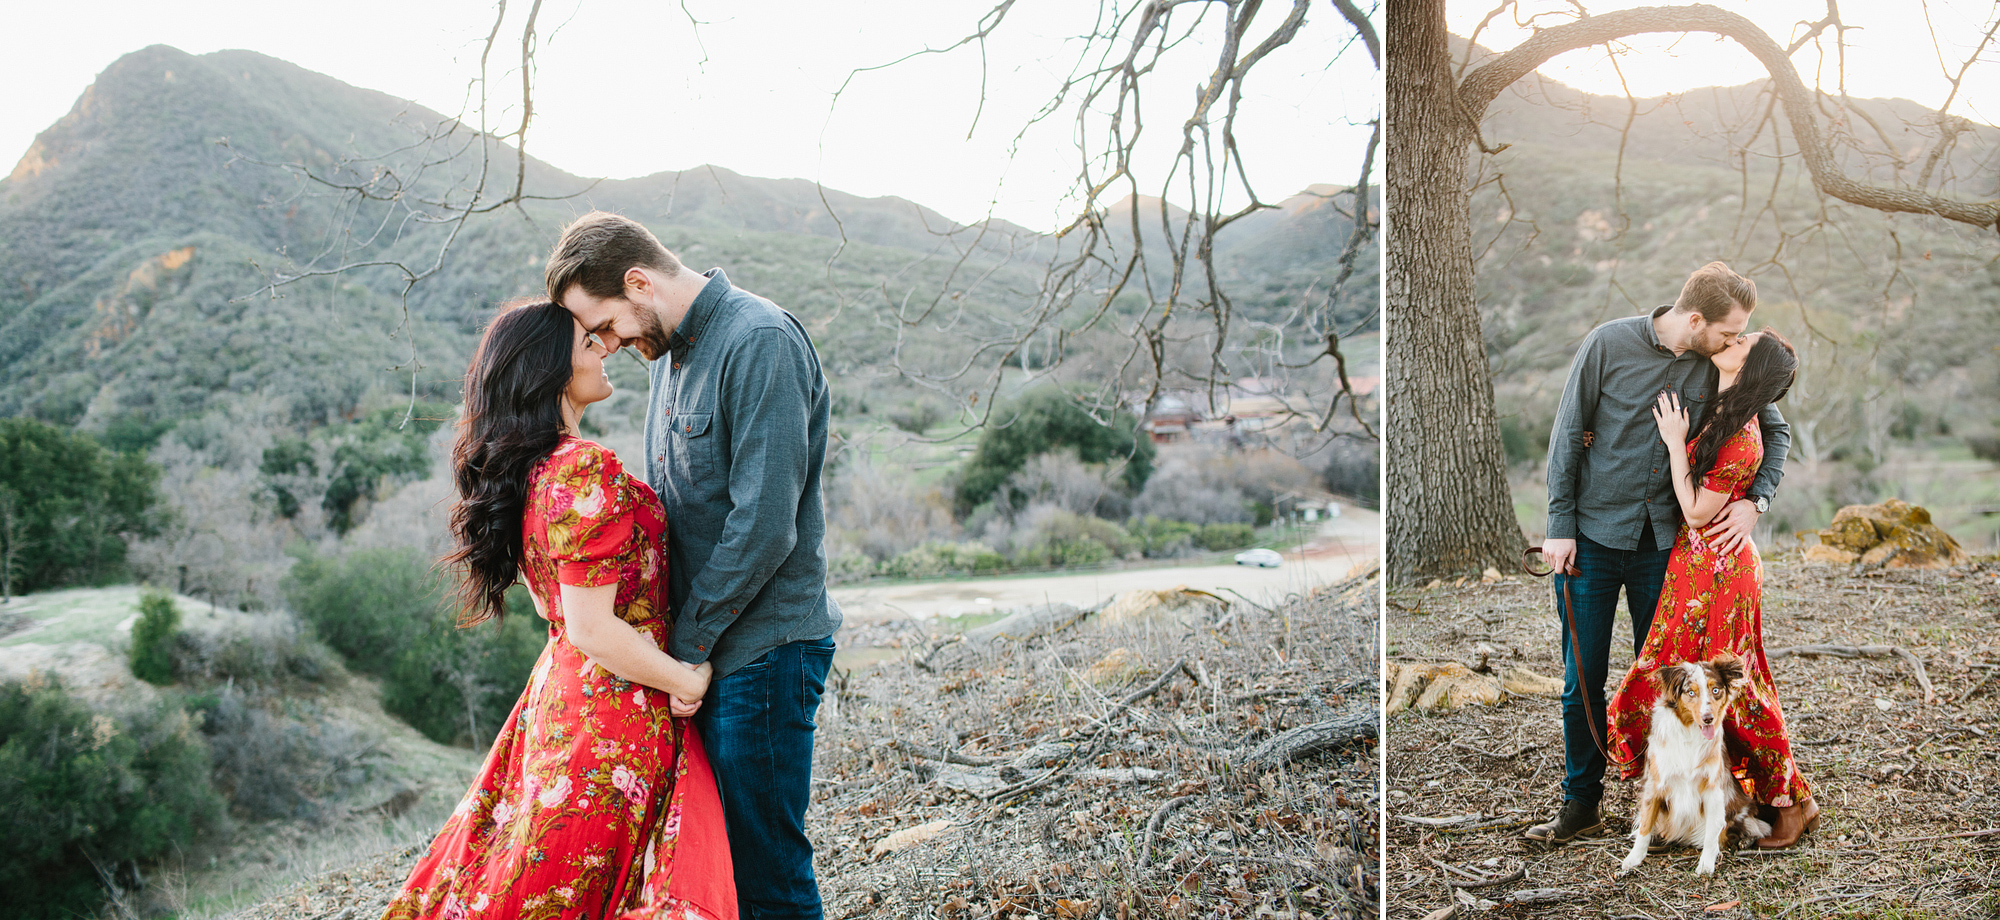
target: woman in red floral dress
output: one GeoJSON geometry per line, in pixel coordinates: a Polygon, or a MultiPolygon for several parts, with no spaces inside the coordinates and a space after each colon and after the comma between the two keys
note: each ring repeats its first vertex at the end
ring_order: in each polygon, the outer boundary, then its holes
{"type": "Polygon", "coordinates": [[[708,686],[709,665],[691,667],[662,652],[669,632],[661,503],[645,483],[628,475],[612,452],[575,434],[584,407],[611,394],[602,345],[559,306],[542,301],[506,310],[489,325],[466,378],[466,407],[452,463],[460,498],[451,521],[458,548],[447,560],[463,570],[463,626],[501,615],[505,591],[523,576],[551,633],[529,683],[471,787],[385,913],[387,918],[735,918],[737,901],[719,797],[698,734],[687,724],[708,686]]]}
{"type": "Polygon", "coordinates": [[[1657,693],[1645,677],[1651,670],[1681,662],[1707,660],[1726,650],[1745,659],[1751,677],[1743,701],[1724,726],[1732,768],[1753,800],[1779,809],[1773,832],[1758,843],[1767,849],[1788,846],[1816,823],[1819,810],[1796,764],[1763,645],[1760,601],[1762,570],[1756,547],[1747,540],[1736,552],[1724,556],[1702,538],[1700,530],[1730,502],[1743,497],[1757,472],[1764,451],[1756,413],[1784,396],[1796,375],[1797,361],[1791,345],[1769,329],[1745,336],[1712,358],[1721,376],[1719,395],[1690,443],[1688,415],[1672,393],[1662,394],[1654,413],[1669,455],[1683,522],[1670,556],[1662,593],[1643,649],[1609,705],[1610,757],[1627,780],[1643,773],[1646,738],[1657,693]]]}

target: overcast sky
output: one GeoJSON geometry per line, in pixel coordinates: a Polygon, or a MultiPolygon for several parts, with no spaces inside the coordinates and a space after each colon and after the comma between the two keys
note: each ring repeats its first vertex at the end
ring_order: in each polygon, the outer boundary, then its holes
{"type": "MultiPolygon", "coordinates": [[[[1097,6],[1080,0],[1019,0],[987,47],[987,103],[977,130],[967,137],[980,96],[980,56],[975,45],[857,77],[835,109],[832,95],[855,68],[881,64],[926,47],[946,47],[972,31],[994,0],[871,0],[862,4],[794,0],[686,0],[698,30],[677,0],[545,0],[539,18],[542,35],[530,153],[579,176],[623,178],[711,163],[753,176],[807,178],[857,195],[902,195],[965,222],[989,212],[1043,230],[1066,224],[1077,159],[1072,121],[1064,116],[1029,132],[1010,159],[1016,136],[1076,62],[1097,6]]],[[[338,4],[232,0],[70,0],[9,9],[11,43],[0,70],[0,157],[11,167],[39,132],[64,114],[97,73],[121,55],[158,42],[193,53],[247,48],[451,114],[461,112],[495,8],[491,0],[344,0],[338,4]]],[[[1379,79],[1360,45],[1335,60],[1352,33],[1330,3],[1319,3],[1296,41],[1268,57],[1247,83],[1238,135],[1256,191],[1267,200],[1279,200],[1313,183],[1352,184],[1379,102],[1379,79]]],[[[1195,85],[1215,64],[1211,50],[1189,45],[1149,95],[1151,152],[1142,187],[1156,190],[1195,85]]],[[[532,3],[516,0],[495,57],[510,68],[519,60],[519,20],[532,3]]],[[[517,93],[519,76],[494,68],[494,92],[517,93]]],[[[1275,26],[1290,4],[1268,3],[1258,22],[1275,26]]]]}
{"type": "MultiPolygon", "coordinates": [[[[1995,7],[1991,0],[1840,0],[1839,8],[1847,29],[1846,91],[1853,97],[1905,97],[1936,109],[1951,91],[1945,73],[1956,74],[1990,26],[1995,7]]],[[[1739,44],[1713,36],[1664,34],[1627,40],[1631,53],[1621,54],[1614,70],[1603,46],[1562,55],[1540,69],[1543,74],[1580,89],[1603,94],[1621,94],[1620,73],[1635,95],[1653,96],[1713,85],[1737,85],[1765,78],[1767,72],[1739,44]]],[[[1805,31],[1802,25],[1824,19],[1828,0],[1708,0],[1757,22],[1783,46],[1805,31]]],[[[1989,125],[2000,121],[2000,49],[1988,45],[1948,111],[1989,125]]],[[[1810,46],[1792,57],[1804,80],[1837,92],[1837,64],[1830,32],[1822,44],[1824,57],[1810,46]]],[[[1493,0],[1448,0],[1449,25],[1460,35],[1469,35],[1498,3],[1493,0]]],[[[1520,0],[1518,18],[1534,17],[1544,28],[1569,21],[1574,11],[1567,0],[1520,0]]],[[[1512,48],[1529,34],[1512,13],[1495,20],[1479,38],[1481,44],[1496,51],[1512,48]]],[[[1585,4],[1592,13],[1663,3],[1667,0],[1616,0],[1585,4]]]]}

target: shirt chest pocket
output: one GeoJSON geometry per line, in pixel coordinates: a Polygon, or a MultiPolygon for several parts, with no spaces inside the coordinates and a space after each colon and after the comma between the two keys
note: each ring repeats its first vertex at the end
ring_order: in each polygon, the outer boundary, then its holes
{"type": "Polygon", "coordinates": [[[1699,424],[1704,412],[1708,409],[1714,395],[1713,389],[1706,386],[1690,386],[1679,389],[1679,398],[1688,415],[1690,423],[1690,435],[1692,435],[1693,428],[1699,424]]]}
{"type": "Polygon", "coordinates": [[[675,460],[672,471],[689,483],[703,482],[715,474],[717,463],[717,436],[712,433],[713,412],[677,412],[670,417],[669,435],[672,446],[671,454],[675,460]]]}

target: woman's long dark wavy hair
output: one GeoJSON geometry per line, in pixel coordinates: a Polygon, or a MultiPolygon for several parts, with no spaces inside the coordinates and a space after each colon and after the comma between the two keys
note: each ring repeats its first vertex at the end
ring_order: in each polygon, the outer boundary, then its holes
{"type": "Polygon", "coordinates": [[[1721,394],[1703,417],[1699,427],[1691,436],[1696,442],[1691,468],[1693,481],[1697,486],[1716,462],[1722,447],[1732,433],[1743,427],[1767,405],[1781,400],[1788,392],[1796,378],[1798,362],[1793,346],[1768,325],[1759,334],[1738,373],[1735,383],[1721,394]],[[1716,437],[1703,437],[1710,432],[1718,433],[1716,437]]]}
{"type": "Polygon", "coordinates": [[[456,546],[443,562],[464,572],[458,592],[461,627],[504,615],[504,592],[517,581],[523,557],[523,519],[531,469],[558,446],[563,429],[560,399],[573,374],[574,319],[568,311],[545,299],[507,308],[488,325],[472,360],[464,383],[465,407],[452,457],[453,475],[459,498],[449,522],[456,546]]]}

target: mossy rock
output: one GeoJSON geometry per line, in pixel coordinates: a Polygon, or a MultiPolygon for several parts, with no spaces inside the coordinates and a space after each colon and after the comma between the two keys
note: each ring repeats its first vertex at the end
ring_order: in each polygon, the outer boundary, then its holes
{"type": "Polygon", "coordinates": [[[1970,559],[1953,537],[1934,524],[1927,509],[1898,499],[1890,499],[1877,504],[1848,506],[1840,510],[1829,527],[1818,532],[1821,545],[1807,549],[1806,561],[1839,564],[1856,563],[1871,567],[1936,569],[1964,563],[1970,559]]]}

